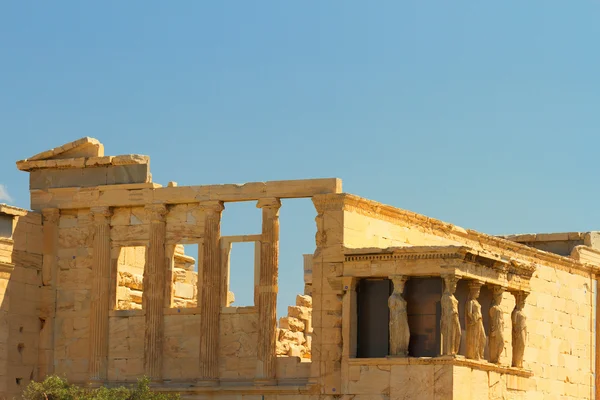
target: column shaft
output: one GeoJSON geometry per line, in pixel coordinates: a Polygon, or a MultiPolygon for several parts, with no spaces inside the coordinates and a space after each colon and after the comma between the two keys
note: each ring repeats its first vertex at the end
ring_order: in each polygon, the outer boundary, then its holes
{"type": "Polygon", "coordinates": [[[165,217],[167,210],[165,204],[146,206],[146,211],[150,220],[150,239],[147,251],[147,263],[144,270],[142,307],[145,311],[145,337],[144,344],[145,348],[144,355],[145,374],[153,381],[162,381],[162,363],[164,324],[164,317],[163,313],[165,292],[164,285],[165,276],[167,268],[165,254],[165,246],[166,228],[165,217]]]}
{"type": "Polygon", "coordinates": [[[279,199],[272,198],[259,200],[257,206],[262,209],[261,263],[258,290],[258,310],[259,314],[258,325],[258,345],[257,354],[258,358],[256,378],[260,380],[273,381],[276,376],[276,340],[277,318],[276,314],[278,273],[279,239],[279,210],[281,206],[279,199]]]}
{"type": "Polygon", "coordinates": [[[42,225],[43,239],[42,291],[51,295],[41,296],[41,303],[40,318],[42,322],[42,327],[40,332],[38,362],[38,368],[36,380],[41,380],[54,372],[54,330],[56,295],[56,277],[58,238],[58,226],[60,215],[59,209],[43,209],[43,227],[42,225]]]}
{"type": "Polygon", "coordinates": [[[108,314],[110,306],[109,302],[111,262],[110,256],[111,252],[110,245],[110,220],[111,212],[108,207],[91,208],[94,223],[92,282],[89,331],[90,329],[89,381],[105,381],[107,377],[108,351],[108,314]]]}
{"type": "Polygon", "coordinates": [[[200,327],[200,380],[207,382],[217,382],[219,375],[218,355],[219,351],[219,331],[221,300],[221,276],[220,253],[220,227],[221,213],[223,209],[223,203],[218,201],[207,201],[199,204],[204,210],[205,222],[203,246],[202,275],[202,287],[200,303],[201,312],[200,327]]]}

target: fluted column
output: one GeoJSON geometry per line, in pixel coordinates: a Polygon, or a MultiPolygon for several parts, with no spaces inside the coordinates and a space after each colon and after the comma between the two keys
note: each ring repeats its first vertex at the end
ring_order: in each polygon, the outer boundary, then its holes
{"type": "Polygon", "coordinates": [[[110,222],[111,210],[107,207],[97,207],[91,209],[93,220],[93,252],[92,281],[89,330],[90,336],[89,377],[91,382],[101,382],[107,380],[108,348],[108,315],[110,307],[109,301],[111,264],[110,231],[110,222]]]}
{"type": "Polygon", "coordinates": [[[276,340],[277,318],[276,314],[278,273],[279,239],[279,210],[281,206],[280,200],[276,198],[267,198],[258,200],[257,207],[262,209],[261,263],[258,290],[258,330],[257,369],[256,378],[267,383],[274,382],[276,375],[276,340]]]}
{"type": "Polygon", "coordinates": [[[41,300],[40,317],[42,327],[40,331],[38,359],[38,368],[36,380],[41,380],[54,372],[54,328],[56,296],[56,276],[58,240],[58,226],[60,215],[59,209],[54,208],[42,209],[43,223],[42,229],[43,237],[42,292],[51,294],[39,296],[41,300]]]}
{"type": "Polygon", "coordinates": [[[165,204],[156,204],[145,207],[150,223],[150,239],[147,251],[147,263],[144,269],[142,306],[145,311],[145,328],[144,353],[145,357],[144,364],[146,376],[156,382],[162,380],[162,363],[164,324],[164,315],[163,317],[165,275],[167,268],[165,254],[165,244],[166,228],[165,217],[167,210],[165,204]]]}
{"type": "Polygon", "coordinates": [[[205,220],[203,246],[202,274],[200,308],[200,378],[200,384],[213,384],[218,381],[219,373],[218,357],[219,349],[219,331],[221,300],[221,277],[220,254],[220,228],[221,214],[224,208],[221,201],[206,201],[199,203],[204,212],[205,220]]]}

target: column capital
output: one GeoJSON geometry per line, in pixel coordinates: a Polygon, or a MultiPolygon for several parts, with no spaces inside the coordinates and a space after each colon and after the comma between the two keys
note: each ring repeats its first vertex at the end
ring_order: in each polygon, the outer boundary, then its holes
{"type": "Polygon", "coordinates": [[[391,281],[392,279],[393,286],[393,290],[396,292],[402,292],[406,283],[410,276],[406,275],[393,275],[395,276],[390,276],[391,281]]]}
{"type": "Polygon", "coordinates": [[[483,286],[484,282],[479,280],[468,280],[468,285],[470,289],[479,289],[483,286]]]}
{"type": "Polygon", "coordinates": [[[462,277],[463,276],[453,273],[446,273],[441,276],[444,282],[444,291],[448,291],[450,294],[454,294],[458,282],[462,277]]]}
{"type": "Polygon", "coordinates": [[[150,222],[165,222],[165,217],[168,211],[166,205],[161,203],[162,204],[151,204],[145,206],[145,212],[149,218],[150,222]]]}
{"type": "Polygon", "coordinates": [[[223,211],[224,209],[224,204],[222,201],[214,200],[208,200],[206,201],[202,201],[198,203],[200,209],[204,211],[210,211],[215,213],[219,213],[223,211]]]}
{"type": "Polygon", "coordinates": [[[262,198],[257,200],[257,208],[266,208],[279,209],[281,206],[281,202],[279,198],[262,198]]]}
{"type": "Polygon", "coordinates": [[[502,285],[494,284],[492,285],[491,286],[492,292],[495,293],[502,294],[507,291],[507,287],[506,285],[502,285]]]}
{"type": "Polygon", "coordinates": [[[520,308],[524,307],[526,299],[530,293],[526,291],[513,291],[512,293],[515,299],[517,308],[520,308]]]}
{"type": "Polygon", "coordinates": [[[95,223],[108,223],[109,219],[112,215],[112,211],[111,211],[110,207],[104,206],[100,206],[102,207],[94,207],[90,209],[90,212],[95,223]]]}
{"type": "Polygon", "coordinates": [[[58,222],[60,215],[60,210],[57,208],[43,208],[42,211],[43,222],[46,223],[55,224],[58,222]]]}

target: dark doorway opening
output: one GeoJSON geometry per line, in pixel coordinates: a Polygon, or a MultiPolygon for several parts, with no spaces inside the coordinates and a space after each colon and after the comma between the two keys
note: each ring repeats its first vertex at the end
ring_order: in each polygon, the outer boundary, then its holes
{"type": "Polygon", "coordinates": [[[357,314],[358,319],[357,323],[358,327],[357,338],[357,358],[377,358],[386,357],[389,353],[389,316],[388,299],[392,291],[392,284],[390,279],[363,279],[359,281],[357,289],[357,314]]]}
{"type": "Polygon", "coordinates": [[[442,282],[441,278],[411,278],[406,283],[404,296],[407,302],[407,310],[410,333],[409,352],[409,356],[414,357],[434,357],[439,355],[441,351],[441,336],[440,331],[442,282]]]}

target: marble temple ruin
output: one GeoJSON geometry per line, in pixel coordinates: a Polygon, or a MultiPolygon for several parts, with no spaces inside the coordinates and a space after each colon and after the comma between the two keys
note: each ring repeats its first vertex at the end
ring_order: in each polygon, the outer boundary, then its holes
{"type": "Polygon", "coordinates": [[[90,386],[123,384],[147,375],[157,391],[181,393],[183,399],[245,400],[550,399],[595,399],[600,392],[596,371],[600,362],[598,347],[598,278],[600,270],[600,232],[581,232],[491,236],[343,192],[340,179],[315,179],[198,186],[159,185],[151,180],[148,155],[104,156],[104,146],[94,138],[83,138],[17,162],[18,169],[29,173],[31,210],[0,204],[0,398],[16,398],[29,382],[54,374],[67,377],[73,383],[90,386]],[[316,229],[314,254],[298,255],[298,268],[304,268],[304,290],[287,309],[287,316],[277,319],[280,212],[290,198],[309,198],[315,206],[316,229]],[[230,258],[232,243],[254,242],[254,298],[252,305],[236,307],[230,285],[230,258]],[[232,202],[254,202],[262,214],[262,229],[253,235],[221,236],[221,214],[232,202]],[[198,245],[197,257],[184,253],[184,244],[198,245]]]}

